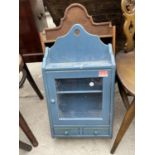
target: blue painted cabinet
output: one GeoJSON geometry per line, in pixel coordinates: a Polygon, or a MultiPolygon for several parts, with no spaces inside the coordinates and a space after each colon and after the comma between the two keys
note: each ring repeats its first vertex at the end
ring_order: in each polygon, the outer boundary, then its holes
{"type": "Polygon", "coordinates": [[[43,61],[42,69],[46,95],[47,101],[48,109],[51,131],[53,137],[112,137],[113,108],[114,92],[115,68],[115,63],[113,54],[111,44],[107,45],[101,42],[97,36],[90,34],[79,24],[75,24],[67,34],[57,39],[54,45],[50,48],[46,48],[45,55],[43,61]]]}

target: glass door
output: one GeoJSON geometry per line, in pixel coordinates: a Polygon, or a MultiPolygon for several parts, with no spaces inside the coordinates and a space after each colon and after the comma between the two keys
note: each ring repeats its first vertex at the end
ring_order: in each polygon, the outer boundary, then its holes
{"type": "Polygon", "coordinates": [[[51,72],[51,76],[49,76],[49,83],[48,85],[50,90],[54,90],[49,92],[51,100],[50,102],[53,102],[51,107],[53,115],[54,121],[57,124],[78,124],[85,124],[85,123],[89,124],[93,123],[102,125],[101,124],[101,122],[103,122],[107,121],[107,116],[109,116],[109,111],[110,107],[109,106],[110,104],[108,100],[108,93],[110,96],[110,88],[109,77],[99,77],[98,72],[99,71],[78,71],[80,72],[75,71],[73,72],[62,72],[58,73],[51,72]],[[50,88],[53,87],[52,89],[50,88]]]}

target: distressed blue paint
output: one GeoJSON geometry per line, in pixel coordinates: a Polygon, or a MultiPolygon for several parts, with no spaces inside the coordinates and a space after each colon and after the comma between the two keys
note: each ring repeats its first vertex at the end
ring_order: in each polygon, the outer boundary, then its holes
{"type": "Polygon", "coordinates": [[[46,48],[42,66],[42,70],[48,108],[51,131],[53,137],[103,137],[108,138],[112,137],[113,111],[114,88],[115,70],[115,62],[112,50],[111,44],[105,45],[107,44],[102,43],[98,36],[90,34],[79,24],[75,24],[66,35],[61,37],[57,39],[54,45],[50,48],[46,48]],[[106,77],[100,77],[98,73],[102,70],[107,71],[109,75],[106,77]],[[79,29],[79,35],[75,35],[75,30],[79,29]],[[90,83],[93,83],[93,86],[90,86],[90,83]]]}

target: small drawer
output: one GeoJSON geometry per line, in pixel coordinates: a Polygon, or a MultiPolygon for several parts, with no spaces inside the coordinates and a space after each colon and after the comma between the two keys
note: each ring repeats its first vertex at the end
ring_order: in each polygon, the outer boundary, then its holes
{"type": "Polygon", "coordinates": [[[109,135],[109,128],[84,128],[83,131],[83,135],[87,135],[96,136],[100,135],[107,136],[109,135]]]}
{"type": "Polygon", "coordinates": [[[54,131],[55,135],[67,136],[78,135],[80,134],[80,128],[54,128],[54,131]]]}

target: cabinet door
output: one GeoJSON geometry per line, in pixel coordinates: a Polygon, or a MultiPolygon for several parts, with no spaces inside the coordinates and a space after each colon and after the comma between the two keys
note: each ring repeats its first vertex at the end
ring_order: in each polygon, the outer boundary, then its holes
{"type": "Polygon", "coordinates": [[[46,72],[47,80],[48,100],[49,108],[51,115],[51,119],[55,125],[70,125],[74,124],[79,125],[89,125],[93,124],[98,125],[110,125],[110,114],[111,102],[110,98],[111,82],[111,70],[105,69],[107,70],[103,70],[69,71],[62,71],[58,72],[56,71],[46,72]]]}

